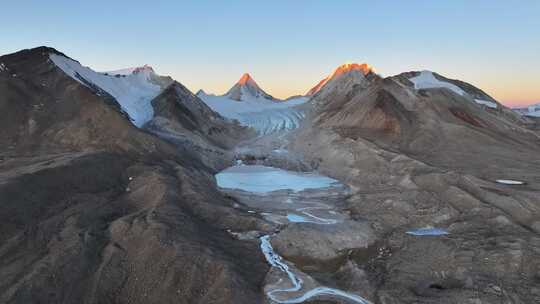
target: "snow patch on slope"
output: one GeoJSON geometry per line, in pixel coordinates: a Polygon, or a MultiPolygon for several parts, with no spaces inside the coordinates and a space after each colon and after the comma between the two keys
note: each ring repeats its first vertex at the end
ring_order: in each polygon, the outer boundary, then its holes
{"type": "Polygon", "coordinates": [[[495,181],[498,183],[508,185],[523,185],[526,183],[522,181],[513,180],[503,179],[499,179],[495,181]]]}
{"type": "MultiPolygon", "coordinates": [[[[446,88],[462,96],[471,96],[458,86],[453,84],[449,82],[442,81],[436,78],[431,71],[426,71],[421,71],[419,75],[415,77],[408,79],[413,83],[416,90],[423,89],[446,88]]],[[[497,103],[491,101],[473,98],[474,102],[478,104],[483,105],[487,107],[495,109],[498,107],[497,103]]]]}
{"type": "Polygon", "coordinates": [[[498,107],[496,103],[491,101],[476,99],[475,98],[475,102],[478,104],[484,105],[490,108],[496,109],[498,107]]]}
{"type": "Polygon", "coordinates": [[[414,85],[416,90],[422,89],[441,88],[447,88],[460,95],[464,95],[467,93],[457,86],[448,82],[441,81],[436,78],[431,71],[421,71],[419,75],[415,77],[409,79],[414,85]]]}
{"type": "Polygon", "coordinates": [[[140,127],[153,118],[154,111],[150,101],[160,93],[162,89],[160,85],[152,82],[151,77],[155,75],[151,69],[143,69],[137,73],[132,73],[123,77],[117,77],[96,72],[89,68],[81,65],[78,62],[63,56],[55,54],[50,54],[50,59],[61,69],[68,75],[77,81],[86,86],[90,83],[95,85],[115,98],[125,112],[129,115],[136,127],[140,127]]]}

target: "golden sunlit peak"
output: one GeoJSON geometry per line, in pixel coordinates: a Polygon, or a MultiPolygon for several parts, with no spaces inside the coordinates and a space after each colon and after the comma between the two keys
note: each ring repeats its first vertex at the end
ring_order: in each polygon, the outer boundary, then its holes
{"type": "Polygon", "coordinates": [[[249,73],[244,73],[238,82],[239,84],[244,85],[249,81],[252,80],[252,79],[249,73]]]}
{"type": "Polygon", "coordinates": [[[343,64],[336,68],[334,72],[329,76],[322,80],[314,87],[307,92],[305,96],[311,96],[318,92],[327,82],[338,77],[342,75],[350,72],[354,70],[358,71],[365,75],[369,74],[370,72],[374,72],[374,69],[366,63],[361,64],[348,62],[343,64]]]}
{"type": "Polygon", "coordinates": [[[365,63],[360,64],[356,63],[346,63],[341,65],[335,70],[335,71],[332,76],[333,77],[349,72],[353,70],[357,70],[361,72],[365,75],[375,70],[372,67],[365,63]]]}

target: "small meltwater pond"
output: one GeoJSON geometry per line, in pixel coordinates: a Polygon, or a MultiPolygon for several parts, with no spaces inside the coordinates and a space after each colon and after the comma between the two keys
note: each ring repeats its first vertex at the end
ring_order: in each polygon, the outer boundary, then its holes
{"type": "Polygon", "coordinates": [[[406,233],[411,235],[420,236],[436,236],[445,235],[449,234],[445,229],[429,227],[425,227],[423,228],[418,228],[407,231],[406,233]]]}
{"type": "Polygon", "coordinates": [[[246,165],[242,166],[233,166],[222,171],[215,176],[219,187],[221,188],[238,189],[250,192],[261,193],[265,193],[273,191],[289,189],[296,192],[308,189],[326,188],[339,184],[337,180],[314,173],[305,173],[289,171],[272,167],[257,165],[246,165]]]}
{"type": "Polygon", "coordinates": [[[287,216],[288,221],[296,223],[306,223],[311,222],[308,219],[302,216],[295,214],[288,213],[287,216]]]}

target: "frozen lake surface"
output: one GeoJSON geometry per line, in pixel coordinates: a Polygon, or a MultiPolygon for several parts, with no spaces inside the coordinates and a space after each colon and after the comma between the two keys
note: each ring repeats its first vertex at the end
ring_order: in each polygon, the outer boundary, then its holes
{"type": "Polygon", "coordinates": [[[289,189],[296,192],[308,189],[326,188],[339,183],[334,179],[314,173],[304,173],[289,171],[271,167],[256,165],[246,165],[244,166],[233,166],[222,171],[216,175],[217,185],[222,188],[238,189],[250,192],[261,193],[265,193],[273,191],[289,189]]]}

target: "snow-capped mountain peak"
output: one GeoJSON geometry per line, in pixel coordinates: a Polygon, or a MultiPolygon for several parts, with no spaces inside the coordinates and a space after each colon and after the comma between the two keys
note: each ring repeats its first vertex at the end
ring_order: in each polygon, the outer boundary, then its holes
{"type": "Polygon", "coordinates": [[[237,83],[241,85],[247,85],[258,86],[249,73],[244,73],[237,83]]]}
{"type": "Polygon", "coordinates": [[[150,65],[146,64],[141,67],[138,67],[134,68],[133,72],[132,72],[133,74],[137,73],[141,73],[146,72],[155,73],[153,68],[150,65]]]}
{"type": "Polygon", "coordinates": [[[113,75],[129,75],[138,73],[142,73],[155,74],[154,70],[150,65],[146,64],[145,65],[137,67],[133,67],[122,69],[110,71],[103,72],[104,74],[113,75]]]}
{"type": "Polygon", "coordinates": [[[142,67],[132,68],[105,73],[100,73],[82,65],[78,62],[62,55],[50,53],[49,57],[52,62],[69,76],[84,85],[93,89],[98,88],[116,99],[123,111],[127,113],[136,126],[140,127],[153,118],[153,108],[150,101],[157,96],[162,90],[174,81],[169,77],[158,76],[150,66],[146,65],[142,67]]]}
{"type": "Polygon", "coordinates": [[[374,71],[372,67],[366,63],[359,64],[357,63],[346,63],[339,66],[328,76],[322,80],[314,87],[309,90],[306,94],[306,96],[310,96],[314,95],[322,89],[327,83],[332,82],[340,78],[345,75],[349,75],[354,78],[363,79],[365,76],[374,71]]]}
{"type": "Polygon", "coordinates": [[[295,107],[307,102],[308,98],[301,96],[292,97],[285,100],[280,100],[273,97],[260,88],[250,74],[245,73],[226,94],[219,96],[212,94],[208,94],[201,90],[196,94],[211,108],[226,118],[237,120],[240,124],[254,128],[260,134],[265,134],[297,128],[304,116],[303,110],[295,107]]]}
{"type": "Polygon", "coordinates": [[[237,83],[224,95],[229,98],[238,101],[245,101],[249,99],[261,99],[274,100],[275,98],[268,94],[262,89],[259,86],[251,76],[249,73],[244,73],[237,83]]]}

